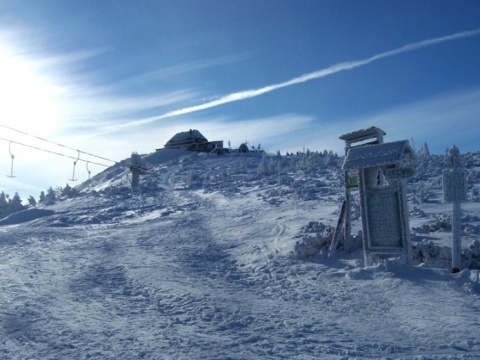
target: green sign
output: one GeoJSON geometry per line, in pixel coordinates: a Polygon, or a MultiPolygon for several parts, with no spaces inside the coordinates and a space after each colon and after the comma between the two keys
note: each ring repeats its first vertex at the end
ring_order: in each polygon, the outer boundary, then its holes
{"type": "Polygon", "coordinates": [[[355,188],[359,187],[359,180],[358,171],[356,170],[350,170],[345,172],[345,184],[346,188],[355,188]]]}

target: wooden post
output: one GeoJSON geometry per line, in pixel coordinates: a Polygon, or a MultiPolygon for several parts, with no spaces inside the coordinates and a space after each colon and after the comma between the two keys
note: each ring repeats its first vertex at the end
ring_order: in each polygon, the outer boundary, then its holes
{"type": "Polygon", "coordinates": [[[458,149],[455,145],[447,150],[445,165],[451,168],[443,171],[443,182],[444,202],[452,204],[452,272],[455,273],[459,272],[462,268],[461,257],[461,203],[462,202],[467,200],[467,188],[465,171],[461,162],[461,157],[458,149]]]}
{"type": "Polygon", "coordinates": [[[461,260],[461,248],[462,250],[461,241],[461,202],[452,202],[452,241],[453,239],[452,246],[452,272],[454,273],[458,272],[462,269],[461,260]]]}
{"type": "Polygon", "coordinates": [[[347,202],[345,199],[342,203],[339,217],[332,240],[331,245],[329,251],[329,257],[331,257],[335,255],[339,242],[341,230],[345,220],[346,212],[346,206],[347,202]]]}

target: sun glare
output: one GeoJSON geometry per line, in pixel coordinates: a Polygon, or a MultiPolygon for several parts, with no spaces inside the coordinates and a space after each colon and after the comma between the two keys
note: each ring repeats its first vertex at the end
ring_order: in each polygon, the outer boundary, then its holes
{"type": "Polygon", "coordinates": [[[5,48],[0,47],[0,96],[1,100],[0,113],[0,124],[6,125],[35,135],[46,136],[52,132],[60,119],[60,107],[56,98],[60,90],[45,76],[41,74],[34,61],[25,59],[17,55],[5,48]]]}

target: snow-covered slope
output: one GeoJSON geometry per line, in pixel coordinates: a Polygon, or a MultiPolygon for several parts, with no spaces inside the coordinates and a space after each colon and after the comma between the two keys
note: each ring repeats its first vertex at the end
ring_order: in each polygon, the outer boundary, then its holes
{"type": "MultiPolygon", "coordinates": [[[[303,359],[478,359],[480,352],[480,290],[478,270],[472,269],[452,275],[435,253],[440,247],[449,245],[448,206],[441,203],[438,179],[441,169],[439,162],[423,163],[422,171],[409,186],[409,199],[418,266],[406,268],[393,259],[364,269],[361,250],[347,254],[339,250],[335,258],[326,258],[323,249],[314,249],[312,256],[304,257],[294,252],[295,245],[320,236],[326,227],[335,225],[343,192],[337,159],[326,156],[265,157],[261,155],[196,156],[174,153],[154,153],[143,158],[150,168],[149,174],[141,178],[141,189],[131,192],[126,162],[112,167],[79,187],[82,195],[73,199],[63,199],[52,206],[27,210],[4,219],[0,227],[0,359],[303,359]],[[420,253],[425,257],[428,248],[430,262],[419,264],[420,253]]],[[[479,238],[480,208],[476,194],[476,169],[473,164],[470,168],[470,202],[464,205],[464,248],[479,238]]],[[[353,229],[360,230],[357,220],[353,229]]]]}

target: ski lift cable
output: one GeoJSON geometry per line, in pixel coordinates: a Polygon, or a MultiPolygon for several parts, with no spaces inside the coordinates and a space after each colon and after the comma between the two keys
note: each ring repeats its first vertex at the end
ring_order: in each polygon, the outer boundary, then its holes
{"type": "MultiPolygon", "coordinates": [[[[45,149],[30,145],[19,142],[4,138],[0,138],[0,140],[5,141],[16,144],[27,147],[37,150],[42,151],[56,155],[61,156],[79,161],[87,162],[91,164],[107,167],[110,167],[110,165],[89,161],[75,157],[64,154],[57,152],[45,149]]],[[[88,153],[82,152],[86,155],[88,153]]]]}
{"type": "Polygon", "coordinates": [[[0,128],[1,127],[26,135],[40,140],[46,142],[71,150],[78,151],[86,155],[92,156],[100,159],[112,162],[117,163],[117,161],[96,155],[83,151],[69,147],[65,145],[57,143],[41,137],[36,136],[20,130],[16,129],[13,128],[6,125],[0,124],[0,128]]]}

